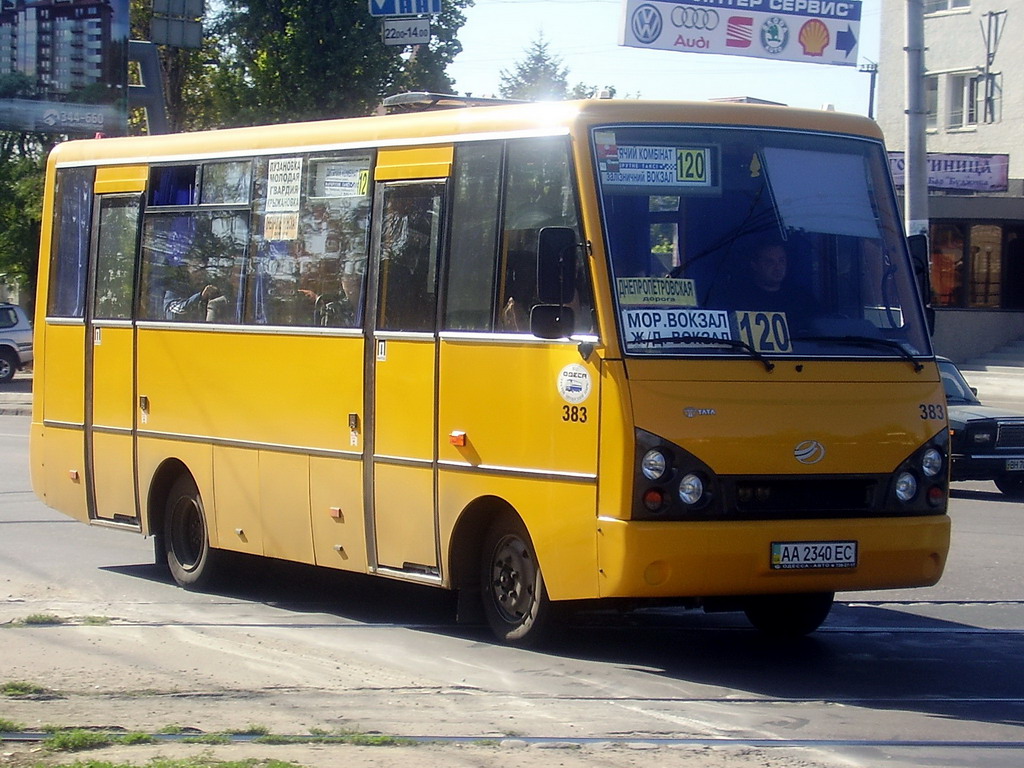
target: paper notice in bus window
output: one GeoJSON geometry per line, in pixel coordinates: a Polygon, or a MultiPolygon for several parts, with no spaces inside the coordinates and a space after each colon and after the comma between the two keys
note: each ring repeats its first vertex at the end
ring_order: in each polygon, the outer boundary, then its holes
{"type": "Polygon", "coordinates": [[[679,345],[686,345],[685,337],[693,337],[731,339],[728,312],[720,310],[663,308],[639,309],[622,309],[621,317],[626,344],[630,346],[653,343],[663,347],[671,344],[669,340],[679,339],[679,345]]]}
{"type": "Polygon", "coordinates": [[[786,314],[782,312],[750,311],[739,311],[735,313],[736,324],[740,338],[757,351],[763,353],[784,353],[792,351],[790,334],[786,314]]]}
{"type": "Polygon", "coordinates": [[[293,211],[299,211],[301,199],[302,165],[303,159],[299,157],[270,159],[268,163],[268,174],[266,212],[293,211]]]}
{"type": "Polygon", "coordinates": [[[599,169],[602,173],[607,172],[611,172],[615,173],[619,171],[619,165],[618,150],[614,132],[603,131],[595,132],[595,142],[599,169]]]}
{"type": "Polygon", "coordinates": [[[708,148],[618,145],[616,154],[618,161],[618,170],[601,170],[601,180],[606,185],[653,187],[678,187],[682,186],[711,187],[708,148]]]}
{"type": "Polygon", "coordinates": [[[264,218],[264,239],[268,241],[274,241],[297,240],[298,234],[299,213],[274,213],[266,214],[264,218]]]}
{"type": "Polygon", "coordinates": [[[690,279],[660,278],[617,278],[616,283],[619,302],[621,306],[660,306],[693,307],[697,305],[694,281],[690,279]]]}
{"type": "Polygon", "coordinates": [[[353,162],[338,161],[317,163],[314,190],[314,196],[335,198],[346,197],[366,197],[369,187],[369,170],[365,165],[365,161],[361,161],[362,165],[353,162]]]}

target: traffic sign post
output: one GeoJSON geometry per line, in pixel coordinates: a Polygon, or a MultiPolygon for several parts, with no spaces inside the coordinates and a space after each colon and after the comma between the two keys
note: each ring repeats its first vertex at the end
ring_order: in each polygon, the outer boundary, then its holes
{"type": "Polygon", "coordinates": [[[441,0],[368,0],[370,15],[376,17],[403,16],[415,16],[441,13],[441,0]]]}

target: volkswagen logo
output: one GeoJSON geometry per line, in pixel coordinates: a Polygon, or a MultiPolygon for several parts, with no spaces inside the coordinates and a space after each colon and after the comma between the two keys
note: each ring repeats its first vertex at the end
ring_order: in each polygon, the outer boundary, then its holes
{"type": "Polygon", "coordinates": [[[815,464],[821,461],[825,455],[825,447],[819,442],[815,440],[806,440],[797,444],[794,448],[794,456],[799,463],[808,464],[815,464]]]}
{"type": "Polygon", "coordinates": [[[649,4],[639,5],[634,11],[631,20],[631,30],[639,42],[649,44],[656,42],[661,33],[663,25],[661,14],[657,8],[649,4]]]}
{"type": "Polygon", "coordinates": [[[697,30],[713,30],[717,28],[720,18],[718,12],[712,9],[698,8],[686,6],[676,6],[671,13],[672,24],[676,27],[697,30]]]}

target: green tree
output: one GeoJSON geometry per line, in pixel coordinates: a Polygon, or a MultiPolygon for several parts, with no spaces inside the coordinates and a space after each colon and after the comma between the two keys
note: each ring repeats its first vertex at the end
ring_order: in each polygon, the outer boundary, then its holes
{"type": "Polygon", "coordinates": [[[541,33],[526,51],[526,57],[515,64],[512,70],[501,70],[502,83],[499,88],[502,97],[510,99],[533,100],[548,100],[583,99],[594,98],[602,90],[608,91],[614,97],[616,88],[593,86],[580,82],[570,88],[568,84],[569,70],[563,65],[561,57],[550,52],[548,44],[541,33]]]}
{"type": "Polygon", "coordinates": [[[535,100],[564,100],[569,95],[568,70],[562,63],[561,57],[551,53],[542,33],[526,50],[526,56],[523,60],[516,62],[512,70],[502,69],[500,74],[502,79],[499,90],[502,97],[510,99],[535,100]]]}
{"type": "Polygon", "coordinates": [[[34,297],[37,272],[44,172],[46,157],[56,140],[52,136],[15,132],[0,132],[0,274],[21,284],[23,302],[30,311],[34,297]]]}
{"type": "Polygon", "coordinates": [[[366,0],[225,0],[223,10],[211,27],[219,43],[214,66],[209,67],[208,116],[216,126],[241,125],[370,114],[385,95],[402,90],[451,91],[452,85],[444,70],[462,48],[455,35],[466,19],[462,12],[473,0],[454,0],[444,3],[444,11],[433,20],[431,44],[416,47],[410,56],[399,46],[383,45],[380,20],[370,17],[366,0]]]}

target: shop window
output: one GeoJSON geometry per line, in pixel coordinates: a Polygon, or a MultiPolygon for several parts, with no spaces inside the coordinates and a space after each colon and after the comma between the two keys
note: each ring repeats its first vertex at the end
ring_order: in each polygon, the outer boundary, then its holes
{"type": "Polygon", "coordinates": [[[1002,228],[998,225],[980,225],[971,225],[969,255],[970,261],[968,306],[983,308],[999,308],[1001,303],[1002,247],[1002,228]]]}
{"type": "Polygon", "coordinates": [[[1004,228],[1004,269],[1003,292],[1003,307],[1007,309],[1024,309],[1024,228],[1008,226],[1004,228]]]}
{"type": "Polygon", "coordinates": [[[933,306],[946,307],[962,306],[963,300],[964,251],[965,243],[964,226],[957,224],[933,224],[930,231],[931,255],[932,299],[933,306]]]}

